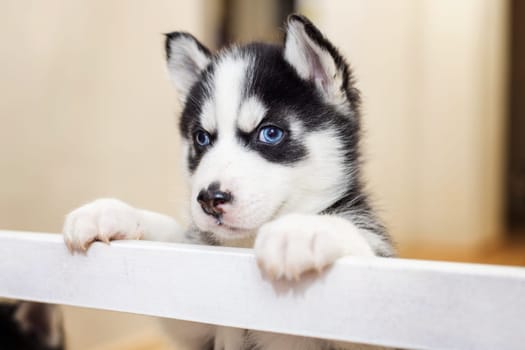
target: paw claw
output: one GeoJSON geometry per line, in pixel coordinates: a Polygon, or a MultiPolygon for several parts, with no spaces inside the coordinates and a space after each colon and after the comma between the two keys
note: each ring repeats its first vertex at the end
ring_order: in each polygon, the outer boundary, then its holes
{"type": "Polygon", "coordinates": [[[71,252],[86,252],[93,241],[97,240],[109,245],[111,240],[120,239],[138,239],[142,238],[142,234],[135,229],[140,222],[138,213],[136,209],[123,202],[113,199],[100,199],[76,209],[67,216],[64,225],[64,236],[66,245],[71,252]]]}
{"type": "Polygon", "coordinates": [[[73,246],[70,241],[66,240],[65,241],[66,246],[68,250],[72,255],[74,253],[74,249],[73,246]]]}
{"type": "Polygon", "coordinates": [[[281,278],[281,275],[277,273],[277,271],[273,269],[269,268],[266,268],[265,270],[268,278],[273,280],[277,280],[281,278]]]}

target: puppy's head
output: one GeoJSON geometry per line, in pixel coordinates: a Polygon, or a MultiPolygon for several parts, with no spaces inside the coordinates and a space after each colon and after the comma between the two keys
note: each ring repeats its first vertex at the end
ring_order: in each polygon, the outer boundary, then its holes
{"type": "Polygon", "coordinates": [[[167,34],[166,45],[168,67],[183,107],[180,125],[187,168],[192,186],[191,208],[193,220],[199,229],[213,233],[219,240],[238,239],[254,234],[261,225],[288,212],[318,213],[336,203],[351,187],[357,159],[358,114],[359,94],[352,84],[348,67],[333,45],[304,17],[293,15],[288,18],[284,46],[253,44],[225,49],[214,55],[190,34],[178,32],[167,34]]]}

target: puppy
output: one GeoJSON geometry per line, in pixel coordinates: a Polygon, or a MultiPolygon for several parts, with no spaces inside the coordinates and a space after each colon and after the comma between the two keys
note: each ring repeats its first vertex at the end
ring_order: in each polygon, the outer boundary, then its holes
{"type": "MultiPolygon", "coordinates": [[[[359,145],[360,127],[360,98],[349,67],[338,51],[307,18],[292,14],[287,20],[284,44],[280,46],[258,43],[230,47],[213,54],[190,34],[181,32],[167,33],[165,42],[168,70],[183,107],[179,125],[183,145],[185,165],[191,185],[191,227],[184,229],[170,217],[133,207],[116,199],[100,199],[76,209],[68,215],[64,228],[65,242],[71,250],[85,250],[94,240],[137,239],[188,242],[212,245],[253,247],[260,267],[270,278],[295,280],[309,270],[321,270],[344,255],[393,257],[394,251],[390,238],[372,210],[361,182],[359,145]]],[[[169,330],[190,349],[335,349],[336,345],[326,341],[172,321],[169,330]]]]}

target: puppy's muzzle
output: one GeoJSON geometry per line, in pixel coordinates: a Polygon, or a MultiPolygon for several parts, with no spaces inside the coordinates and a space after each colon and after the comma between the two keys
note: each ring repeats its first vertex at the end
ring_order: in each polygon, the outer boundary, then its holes
{"type": "Polygon", "coordinates": [[[197,200],[205,213],[217,219],[220,224],[221,217],[224,211],[221,205],[228,203],[232,201],[232,196],[230,192],[221,191],[219,183],[213,183],[206,189],[202,189],[197,196],[197,200]]]}

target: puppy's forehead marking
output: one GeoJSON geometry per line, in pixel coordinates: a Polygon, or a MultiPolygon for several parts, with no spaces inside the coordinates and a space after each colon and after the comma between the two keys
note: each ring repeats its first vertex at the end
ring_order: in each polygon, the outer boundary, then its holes
{"type": "Polygon", "coordinates": [[[214,105],[210,99],[209,99],[204,102],[202,107],[200,119],[200,123],[203,129],[211,133],[215,132],[217,128],[216,122],[215,111],[214,105]]]}
{"type": "Polygon", "coordinates": [[[228,53],[218,61],[214,77],[214,88],[213,101],[215,109],[215,115],[216,123],[220,136],[231,135],[235,134],[235,122],[241,104],[249,63],[249,58],[241,56],[234,51],[228,53]]]}
{"type": "Polygon", "coordinates": [[[238,115],[237,124],[238,128],[242,131],[248,133],[254,130],[260,123],[264,117],[267,111],[267,108],[261,100],[255,96],[252,96],[242,102],[238,115]]]}

